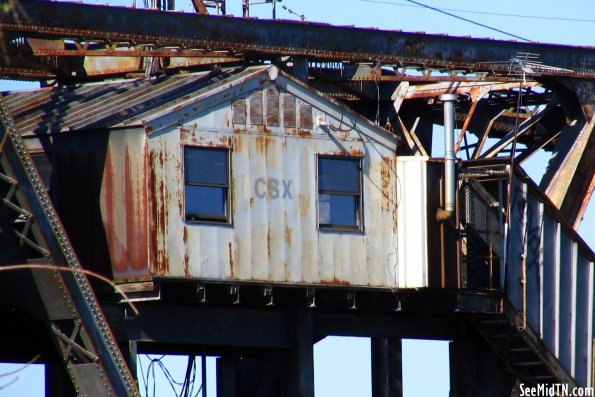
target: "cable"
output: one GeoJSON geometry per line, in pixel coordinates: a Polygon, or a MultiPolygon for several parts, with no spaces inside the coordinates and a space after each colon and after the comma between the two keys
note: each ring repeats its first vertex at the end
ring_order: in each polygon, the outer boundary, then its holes
{"type": "Polygon", "coordinates": [[[373,71],[374,81],[376,86],[377,94],[377,106],[375,120],[376,125],[379,125],[380,121],[380,88],[379,81],[381,74],[382,73],[380,64],[378,64],[374,67],[373,71]]]}
{"type": "MultiPolygon", "coordinates": [[[[440,8],[435,8],[442,11],[449,11],[466,13],[471,14],[487,15],[531,19],[551,20],[558,21],[581,22],[595,22],[595,19],[568,18],[554,17],[541,16],[529,15],[513,14],[490,12],[478,11],[466,10],[462,9],[440,8]]],[[[360,0],[358,1],[366,2],[390,5],[408,7],[423,8],[423,6],[417,5],[413,5],[402,3],[398,3],[389,1],[375,0],[360,0]]]]}
{"type": "Polygon", "coordinates": [[[472,20],[450,13],[437,8],[420,3],[414,0],[405,0],[409,2],[444,14],[470,23],[479,26],[501,33],[525,41],[530,42],[531,40],[504,31],[472,20]]]}
{"type": "MultiPolygon", "coordinates": [[[[466,22],[498,32],[524,41],[530,42],[531,40],[504,31],[472,20],[447,12],[441,9],[423,4],[413,0],[405,0],[407,1],[421,7],[427,8],[449,16],[462,20],[466,22]]],[[[372,0],[359,0],[362,1],[367,1],[372,2],[372,0]]],[[[399,5],[394,3],[387,3],[385,4],[392,4],[399,5]]],[[[380,2],[377,0],[373,2],[380,2]]]]}

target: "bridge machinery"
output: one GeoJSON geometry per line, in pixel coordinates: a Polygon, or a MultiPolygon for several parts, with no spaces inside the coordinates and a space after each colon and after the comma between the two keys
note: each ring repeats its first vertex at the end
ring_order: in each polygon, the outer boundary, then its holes
{"type": "Polygon", "coordinates": [[[576,232],[595,185],[593,84],[595,76],[594,48],[467,38],[208,15],[207,5],[223,11],[222,2],[195,2],[197,14],[54,2],[10,1],[0,9],[1,73],[4,78],[41,81],[40,90],[5,92],[0,100],[1,131],[0,300],[3,319],[0,360],[25,362],[36,356],[46,367],[47,395],[138,395],[136,354],[151,353],[217,356],[217,393],[221,396],[312,396],[314,392],[313,344],[329,335],[371,337],[373,396],[402,396],[401,338],[420,338],[450,340],[451,396],[509,396],[522,385],[591,386],[593,381],[593,296],[595,255],[576,232]],[[521,168],[527,159],[545,154],[550,156],[538,186],[521,168]],[[433,138],[436,125],[446,134],[444,158],[433,155],[442,144],[433,138]]]}

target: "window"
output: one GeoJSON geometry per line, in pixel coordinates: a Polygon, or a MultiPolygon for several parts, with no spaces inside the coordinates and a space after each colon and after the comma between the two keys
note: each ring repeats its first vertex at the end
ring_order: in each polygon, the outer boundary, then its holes
{"type": "Polygon", "coordinates": [[[362,230],[361,160],[359,158],[319,156],[318,161],[319,216],[319,228],[324,229],[335,229],[362,230]]]}
{"type": "Polygon", "coordinates": [[[228,223],[230,219],[229,198],[229,150],[218,148],[184,147],[185,202],[186,220],[193,221],[203,221],[228,223]]]}

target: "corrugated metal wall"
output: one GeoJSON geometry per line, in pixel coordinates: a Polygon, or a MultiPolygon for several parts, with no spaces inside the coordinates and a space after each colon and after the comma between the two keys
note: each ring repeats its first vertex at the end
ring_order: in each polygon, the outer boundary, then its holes
{"type": "Polygon", "coordinates": [[[149,242],[147,182],[147,139],[144,129],[136,129],[114,130],[110,132],[106,152],[101,184],[100,206],[113,273],[117,277],[124,277],[128,278],[148,275],[148,248],[149,242]]]}
{"type": "Polygon", "coordinates": [[[425,158],[398,163],[394,151],[370,138],[370,127],[360,127],[350,113],[336,119],[307,102],[271,84],[237,100],[226,102],[177,127],[164,130],[149,137],[149,190],[151,235],[157,238],[151,250],[151,274],[169,277],[194,277],[203,279],[391,287],[426,287],[425,212],[425,158]],[[183,145],[226,147],[231,149],[232,225],[186,222],[184,217],[183,145]],[[317,204],[317,154],[349,155],[362,158],[363,174],[364,232],[319,231],[317,204]],[[262,180],[276,180],[280,187],[284,180],[290,187],[290,194],[285,197],[255,195],[255,183],[262,180]]]}

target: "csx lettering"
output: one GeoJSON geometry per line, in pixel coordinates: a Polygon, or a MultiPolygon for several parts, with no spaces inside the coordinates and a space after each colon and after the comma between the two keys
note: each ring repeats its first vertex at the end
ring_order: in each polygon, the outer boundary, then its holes
{"type": "Polygon", "coordinates": [[[254,183],[254,193],[260,200],[268,196],[272,199],[276,199],[280,197],[284,199],[287,198],[292,199],[291,190],[292,180],[288,180],[273,178],[258,178],[254,183]]]}

